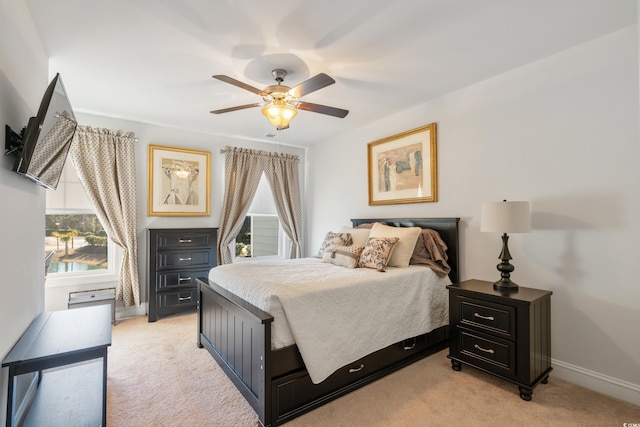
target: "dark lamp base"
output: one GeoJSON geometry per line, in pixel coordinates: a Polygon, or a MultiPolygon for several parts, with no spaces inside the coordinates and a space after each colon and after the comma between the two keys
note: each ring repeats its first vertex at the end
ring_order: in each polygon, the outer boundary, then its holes
{"type": "Polygon", "coordinates": [[[494,289],[505,293],[512,292],[517,292],[518,288],[517,284],[511,281],[510,277],[510,273],[514,271],[514,266],[508,262],[512,259],[508,247],[508,236],[505,232],[502,237],[503,244],[502,251],[499,257],[501,261],[496,267],[501,274],[501,279],[493,284],[494,289]]]}
{"type": "Polygon", "coordinates": [[[495,290],[503,291],[516,292],[518,291],[518,285],[510,280],[511,279],[507,279],[505,280],[504,278],[492,284],[495,290]]]}

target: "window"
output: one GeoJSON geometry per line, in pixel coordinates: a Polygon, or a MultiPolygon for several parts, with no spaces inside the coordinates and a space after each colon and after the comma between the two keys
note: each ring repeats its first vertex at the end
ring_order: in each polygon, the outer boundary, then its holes
{"type": "Polygon", "coordinates": [[[242,228],[236,240],[236,257],[241,257],[245,258],[254,257],[271,257],[279,255],[280,227],[280,222],[277,216],[269,215],[247,215],[242,228]]]}
{"type": "Polygon", "coordinates": [[[47,214],[46,219],[46,226],[45,249],[48,254],[51,250],[55,252],[49,268],[48,274],[75,272],[94,270],[108,270],[108,239],[103,228],[95,214],[71,214],[61,215],[47,214]]]}
{"type": "Polygon", "coordinates": [[[235,247],[236,261],[246,260],[259,258],[263,259],[272,258],[284,258],[284,249],[288,240],[281,227],[280,221],[277,215],[274,201],[269,185],[264,174],[263,174],[250,208],[240,232],[236,238],[235,247]]]}
{"type": "Polygon", "coordinates": [[[104,229],[98,219],[94,209],[77,177],[71,161],[67,160],[57,190],[46,190],[46,201],[45,253],[55,252],[48,271],[46,284],[50,286],[113,281],[117,280],[115,267],[116,247],[108,238],[104,229]]]}

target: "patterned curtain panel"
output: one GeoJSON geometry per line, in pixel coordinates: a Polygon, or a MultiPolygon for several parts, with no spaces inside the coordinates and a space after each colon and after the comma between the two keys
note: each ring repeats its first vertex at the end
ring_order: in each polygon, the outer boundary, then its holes
{"type": "Polygon", "coordinates": [[[133,134],[105,129],[96,129],[86,126],[78,126],[70,154],[78,176],[96,210],[97,216],[111,240],[125,251],[116,291],[116,298],[127,306],[140,305],[137,255],[135,167],[135,138],[133,134]]]}
{"type": "Polygon", "coordinates": [[[298,166],[299,160],[298,156],[280,154],[282,155],[272,154],[265,159],[265,175],[271,187],[279,219],[285,232],[292,243],[290,254],[290,258],[301,258],[303,249],[302,240],[302,223],[301,202],[299,178],[298,166]]]}
{"type": "Polygon", "coordinates": [[[225,190],[219,228],[218,251],[218,264],[230,264],[233,258],[229,247],[240,231],[245,217],[248,211],[259,184],[263,172],[262,157],[259,151],[226,146],[225,151],[225,190]]]}

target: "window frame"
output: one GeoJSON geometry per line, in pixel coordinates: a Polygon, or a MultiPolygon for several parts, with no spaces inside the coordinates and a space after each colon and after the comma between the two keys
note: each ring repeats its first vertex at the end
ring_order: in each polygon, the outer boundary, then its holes
{"type": "MultiPolygon", "coordinates": [[[[119,279],[119,274],[122,262],[123,250],[117,245],[107,235],[107,251],[108,267],[105,269],[58,273],[46,273],[45,288],[76,286],[89,284],[110,283],[117,283],[119,279]]],[[[45,201],[45,215],[96,215],[96,211],[87,197],[85,192],[83,193],[87,203],[80,208],[68,208],[66,194],[70,190],[66,187],[71,184],[78,184],[82,187],[71,161],[66,161],[63,172],[56,191],[63,191],[64,204],[54,203],[53,209],[45,201]]]]}
{"type": "MultiPolygon", "coordinates": [[[[256,262],[276,260],[281,260],[286,258],[286,250],[289,240],[282,227],[281,219],[275,214],[257,214],[247,213],[245,217],[261,216],[262,217],[275,217],[278,221],[278,255],[259,256],[257,257],[252,256],[250,257],[239,257],[235,255],[235,251],[236,239],[232,242],[231,246],[233,249],[231,250],[232,258],[234,263],[256,262]]],[[[251,220],[251,228],[253,228],[253,220],[251,220]]]]}

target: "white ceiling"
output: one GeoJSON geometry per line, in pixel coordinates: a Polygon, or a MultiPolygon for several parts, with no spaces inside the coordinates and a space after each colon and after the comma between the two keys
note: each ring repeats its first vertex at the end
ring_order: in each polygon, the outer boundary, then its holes
{"type": "Polygon", "coordinates": [[[26,0],[51,61],[51,73],[61,73],[74,110],[208,133],[303,146],[315,144],[413,106],[636,23],[637,0],[281,0],[273,1],[251,0],[26,0]],[[212,74],[225,74],[259,88],[274,84],[270,70],[284,67],[289,73],[284,83],[291,87],[323,71],[334,78],[337,83],[302,97],[304,101],[348,109],[351,113],[343,119],[301,110],[289,128],[277,133],[257,107],[213,116],[211,110],[262,101],[256,94],[211,78],[212,74]],[[275,139],[265,136],[278,133],[275,139]]]}

